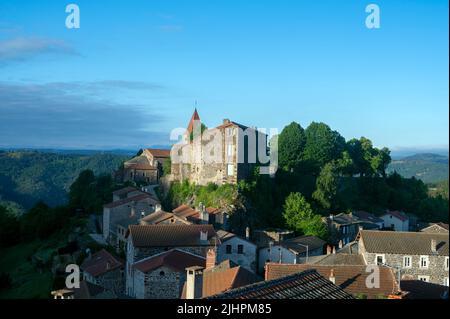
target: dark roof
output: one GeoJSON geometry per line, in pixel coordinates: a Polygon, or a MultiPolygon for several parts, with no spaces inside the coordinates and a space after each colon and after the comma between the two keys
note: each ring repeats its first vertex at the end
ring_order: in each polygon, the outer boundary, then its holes
{"type": "Polygon", "coordinates": [[[304,246],[308,246],[308,250],[310,251],[315,250],[321,248],[325,245],[325,241],[315,236],[302,236],[290,239],[281,242],[280,245],[299,254],[307,251],[307,248],[304,246]]]}
{"type": "Polygon", "coordinates": [[[149,160],[145,155],[139,155],[125,162],[124,165],[125,168],[129,168],[143,170],[153,170],[158,169],[152,165],[149,160]]]}
{"type": "Polygon", "coordinates": [[[322,276],[315,270],[308,270],[303,272],[276,279],[270,280],[231,290],[227,292],[209,297],[215,299],[353,299],[353,297],[341,288],[335,285],[327,279],[322,276]]]}
{"type": "Polygon", "coordinates": [[[149,199],[154,203],[158,203],[158,201],[153,198],[150,194],[145,193],[141,193],[131,197],[126,198],[106,204],[105,203],[104,208],[112,208],[117,207],[128,204],[135,201],[137,202],[149,199]]]}
{"type": "Polygon", "coordinates": [[[231,232],[226,231],[221,229],[220,229],[216,231],[218,237],[221,241],[221,243],[223,243],[228,240],[234,238],[238,238],[254,246],[256,246],[256,244],[246,239],[231,232]]]}
{"type": "Polygon", "coordinates": [[[398,292],[398,286],[393,273],[391,269],[387,267],[379,267],[380,281],[380,288],[368,288],[365,281],[372,272],[366,272],[366,265],[335,265],[331,266],[323,265],[297,264],[284,264],[268,263],[266,266],[266,280],[271,280],[308,270],[314,270],[324,277],[328,279],[333,271],[335,279],[335,284],[347,292],[356,297],[359,295],[364,295],[371,299],[377,298],[379,296],[388,296],[398,292]]]}
{"type": "Polygon", "coordinates": [[[340,214],[334,215],[329,215],[331,216],[327,218],[335,223],[341,225],[358,224],[362,222],[356,217],[351,214],[341,213],[340,214]]]}
{"type": "Polygon", "coordinates": [[[361,230],[359,234],[360,240],[362,240],[365,250],[370,253],[375,253],[423,255],[432,255],[434,254],[431,249],[431,241],[436,239],[437,255],[449,256],[449,246],[448,244],[449,238],[448,234],[443,234],[419,232],[406,232],[384,231],[361,230]]]}
{"type": "Polygon", "coordinates": [[[407,221],[409,219],[407,215],[402,212],[398,211],[387,211],[381,216],[390,215],[391,215],[395,217],[404,222],[405,221],[407,221]]]}
{"type": "Polygon", "coordinates": [[[102,287],[83,280],[80,283],[80,287],[72,289],[74,293],[74,298],[77,299],[118,299],[118,297],[113,291],[106,289],[102,287]]]}
{"type": "Polygon", "coordinates": [[[139,191],[137,188],[131,187],[126,187],[121,189],[120,189],[113,192],[113,195],[115,195],[119,196],[127,194],[132,192],[139,191]]]}
{"type": "Polygon", "coordinates": [[[205,266],[206,259],[202,257],[183,251],[176,249],[175,249],[144,259],[134,264],[133,268],[145,273],[151,271],[160,267],[165,266],[174,270],[178,272],[185,272],[185,269],[192,266],[205,266]]]}
{"type": "Polygon", "coordinates": [[[336,254],[332,254],[317,256],[312,256],[308,258],[308,264],[327,265],[365,265],[364,259],[363,259],[362,255],[354,253],[355,254],[338,253],[334,253],[336,254]]]}
{"type": "Polygon", "coordinates": [[[407,299],[443,299],[446,292],[448,300],[448,293],[449,287],[432,283],[426,282],[419,280],[401,280],[401,289],[406,292],[409,292],[406,296],[407,299]]]}
{"type": "Polygon", "coordinates": [[[148,215],[141,219],[141,223],[144,224],[157,224],[161,222],[174,217],[175,216],[171,213],[161,210],[156,212],[155,212],[148,215]]]}
{"type": "Polygon", "coordinates": [[[119,259],[115,257],[104,249],[103,249],[98,252],[94,254],[89,258],[85,259],[80,268],[85,272],[86,272],[95,277],[106,273],[115,269],[123,267],[123,262],[119,259]]]}
{"type": "Polygon", "coordinates": [[[132,238],[132,242],[135,247],[172,247],[195,246],[209,246],[215,244],[216,234],[212,225],[191,225],[172,224],[168,225],[131,225],[129,228],[129,234],[132,238]],[[200,231],[207,232],[207,241],[203,242],[200,239],[200,231]]]}
{"type": "Polygon", "coordinates": [[[355,216],[359,219],[363,221],[365,221],[373,223],[382,223],[383,221],[384,220],[376,216],[375,215],[365,211],[356,211],[352,213],[355,216]]]}

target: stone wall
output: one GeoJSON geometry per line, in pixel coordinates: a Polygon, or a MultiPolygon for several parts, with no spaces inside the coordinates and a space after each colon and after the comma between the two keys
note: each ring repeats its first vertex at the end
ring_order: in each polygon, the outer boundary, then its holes
{"type": "Polygon", "coordinates": [[[147,273],[144,273],[140,271],[135,271],[135,297],[138,299],[178,299],[180,298],[183,286],[186,280],[186,276],[185,272],[177,272],[167,267],[163,266],[147,273]]]}

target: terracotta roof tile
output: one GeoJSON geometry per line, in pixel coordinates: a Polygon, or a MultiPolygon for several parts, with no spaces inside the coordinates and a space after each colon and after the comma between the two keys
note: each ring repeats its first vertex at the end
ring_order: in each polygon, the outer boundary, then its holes
{"type": "Polygon", "coordinates": [[[205,267],[206,259],[203,257],[197,256],[187,252],[182,251],[177,249],[174,249],[167,252],[147,258],[138,262],[133,265],[133,268],[145,273],[151,271],[160,267],[165,266],[170,268],[178,272],[185,272],[185,269],[192,266],[200,266],[205,267]]]}
{"type": "Polygon", "coordinates": [[[157,204],[159,202],[153,198],[150,194],[145,193],[141,193],[141,194],[126,198],[116,201],[106,204],[102,207],[107,208],[112,208],[124,205],[130,203],[134,201],[141,201],[149,199],[153,204],[157,204]]]}
{"type": "Polygon", "coordinates": [[[170,150],[162,149],[153,149],[149,148],[145,150],[154,156],[154,157],[161,158],[169,158],[170,156],[170,150]]]}
{"type": "Polygon", "coordinates": [[[119,259],[115,257],[108,252],[104,248],[98,252],[92,255],[91,258],[85,260],[81,266],[81,269],[86,272],[95,277],[101,275],[118,268],[123,267],[123,262],[119,259]]]}

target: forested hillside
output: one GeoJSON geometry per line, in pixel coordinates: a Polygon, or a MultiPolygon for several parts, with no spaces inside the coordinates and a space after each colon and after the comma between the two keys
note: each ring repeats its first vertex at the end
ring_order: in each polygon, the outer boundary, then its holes
{"type": "Polygon", "coordinates": [[[413,177],[420,179],[426,183],[436,183],[448,179],[449,169],[449,163],[448,158],[449,157],[435,154],[427,154],[418,154],[398,159],[392,161],[388,168],[388,172],[393,172],[395,171],[406,178],[413,177]]]}
{"type": "Polygon", "coordinates": [[[128,158],[126,155],[117,155],[110,153],[98,153],[86,155],[53,153],[34,151],[0,151],[0,200],[9,202],[8,205],[15,205],[12,202],[18,203],[26,209],[32,207],[37,201],[41,200],[51,206],[64,204],[67,200],[67,193],[70,186],[82,170],[89,169],[98,174],[106,173],[109,174],[119,167],[122,162],[128,158]]]}

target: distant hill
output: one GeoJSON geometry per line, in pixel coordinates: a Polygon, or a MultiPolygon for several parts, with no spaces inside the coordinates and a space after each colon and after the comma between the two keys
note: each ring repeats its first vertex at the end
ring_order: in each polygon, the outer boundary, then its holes
{"type": "Polygon", "coordinates": [[[97,174],[105,173],[109,174],[119,167],[122,162],[130,157],[129,155],[98,152],[86,154],[61,153],[37,151],[0,151],[0,201],[16,202],[26,209],[30,208],[34,204],[41,199],[51,206],[59,205],[65,203],[67,199],[67,193],[70,186],[82,170],[91,169],[97,174]]]}
{"type": "Polygon", "coordinates": [[[396,172],[405,177],[415,177],[427,183],[436,183],[448,179],[449,169],[449,160],[447,156],[429,153],[425,153],[421,154],[417,154],[393,160],[388,168],[388,172],[396,171],[396,172]]]}

